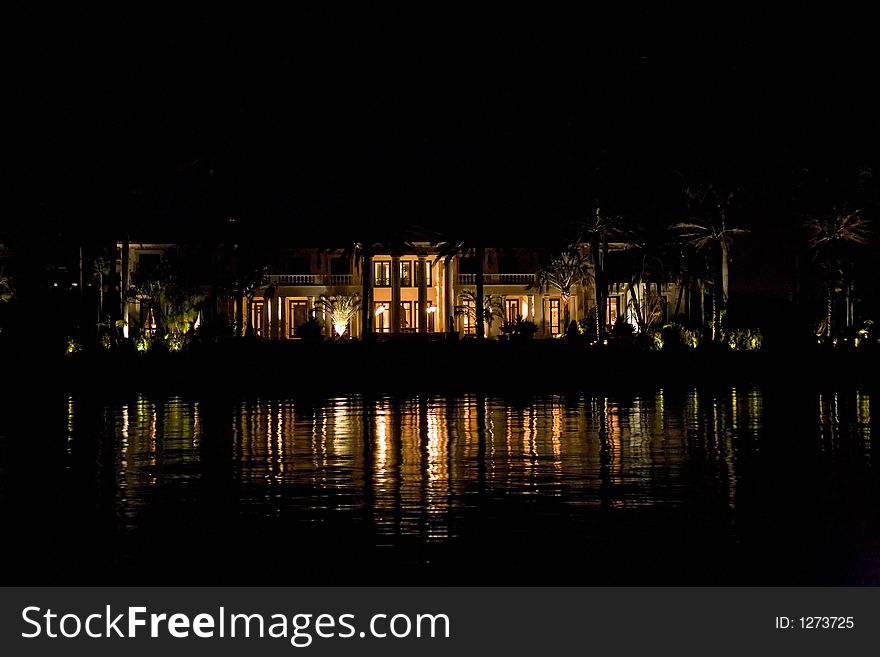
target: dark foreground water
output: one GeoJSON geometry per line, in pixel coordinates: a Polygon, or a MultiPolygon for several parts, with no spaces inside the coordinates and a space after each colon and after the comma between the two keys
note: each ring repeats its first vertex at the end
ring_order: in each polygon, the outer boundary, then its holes
{"type": "Polygon", "coordinates": [[[796,392],[727,387],[723,389],[656,389],[647,394],[551,396],[501,399],[476,395],[297,399],[207,400],[137,396],[111,402],[73,398],[5,406],[0,421],[0,505],[4,522],[3,583],[151,584],[880,584],[880,492],[875,431],[878,397],[866,391],[796,392]]]}

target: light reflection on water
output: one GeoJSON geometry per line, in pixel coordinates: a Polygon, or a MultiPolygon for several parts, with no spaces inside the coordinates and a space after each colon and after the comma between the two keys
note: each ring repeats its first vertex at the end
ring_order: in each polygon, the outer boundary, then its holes
{"type": "MultiPolygon", "coordinates": [[[[636,397],[549,396],[513,401],[474,395],[367,399],[355,396],[306,401],[266,399],[210,406],[177,397],[156,400],[141,396],[127,403],[103,407],[100,439],[113,450],[115,514],[121,527],[133,529],[160,494],[186,501],[197,496],[203,477],[228,477],[235,488],[241,513],[262,517],[304,517],[318,522],[329,514],[358,513],[374,528],[379,545],[408,535],[429,542],[448,540],[460,534],[461,511],[498,500],[538,498],[557,501],[575,514],[578,509],[629,509],[684,506],[706,499],[736,510],[742,477],[748,480],[767,440],[777,441],[778,436],[765,436],[764,395],[755,387],[709,392],[695,389],[673,392],[662,389],[636,397]]],[[[812,406],[787,410],[797,431],[812,427],[819,450],[833,464],[845,451],[849,468],[871,469],[871,394],[856,392],[816,394],[812,406]]],[[[76,399],[68,400],[68,449],[75,451],[79,416],[76,399]]],[[[802,448],[810,451],[809,436],[803,436],[802,448]]]]}
{"type": "Polygon", "coordinates": [[[38,583],[347,584],[507,584],[513,581],[533,584],[880,585],[880,479],[876,464],[876,390],[736,387],[722,388],[657,388],[638,394],[581,394],[510,398],[463,395],[232,399],[132,396],[111,403],[94,397],[35,397],[21,407],[8,404],[0,415],[0,510],[12,553],[3,583],[38,583]]]}

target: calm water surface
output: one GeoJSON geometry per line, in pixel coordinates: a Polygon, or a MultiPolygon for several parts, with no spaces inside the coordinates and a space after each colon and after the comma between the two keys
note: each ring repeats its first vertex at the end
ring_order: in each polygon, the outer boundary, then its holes
{"type": "Polygon", "coordinates": [[[681,584],[880,584],[880,494],[873,431],[877,397],[865,391],[780,393],[747,387],[719,390],[657,390],[634,396],[552,396],[506,399],[481,396],[360,397],[227,401],[139,396],[111,403],[71,398],[6,412],[0,422],[0,497],[15,556],[3,579],[8,582],[269,584],[382,583],[681,584]]]}

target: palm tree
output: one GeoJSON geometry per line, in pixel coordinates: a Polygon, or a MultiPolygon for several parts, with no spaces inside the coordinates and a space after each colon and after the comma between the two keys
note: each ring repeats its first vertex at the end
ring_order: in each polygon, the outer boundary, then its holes
{"type": "Polygon", "coordinates": [[[184,335],[192,329],[197,319],[206,295],[186,277],[185,270],[176,256],[165,254],[155,271],[136,277],[134,293],[149,304],[161,334],[184,335]]]}
{"type": "Polygon", "coordinates": [[[109,259],[101,255],[97,255],[92,262],[92,277],[97,280],[98,304],[97,309],[98,325],[104,320],[104,284],[106,279],[108,279],[111,272],[109,259]]]}
{"type": "MultiPolygon", "coordinates": [[[[871,234],[868,220],[861,215],[860,211],[839,211],[835,207],[831,213],[807,219],[804,225],[809,235],[807,244],[814,252],[814,261],[820,258],[826,273],[826,304],[825,337],[830,340],[832,332],[834,297],[838,282],[846,278],[847,264],[844,251],[849,246],[869,244],[871,234]]],[[[849,283],[844,280],[842,285],[847,292],[847,300],[849,305],[849,283]]]]}
{"type": "Polygon", "coordinates": [[[713,294],[712,299],[712,340],[719,343],[722,339],[720,323],[721,312],[728,299],[728,287],[730,256],[733,236],[748,234],[746,230],[727,227],[727,216],[733,194],[721,194],[712,186],[700,188],[691,188],[687,190],[689,211],[693,203],[702,209],[702,213],[684,222],[676,223],[669,229],[677,232],[680,242],[698,253],[704,253],[710,262],[713,294]]]}
{"type": "Polygon", "coordinates": [[[703,255],[696,253],[686,245],[680,243],[674,265],[674,274],[677,278],[679,285],[679,292],[673,316],[676,320],[683,315],[686,319],[687,326],[694,326],[692,307],[694,292],[700,292],[700,312],[698,325],[702,326],[704,322],[704,296],[702,292],[705,287],[705,283],[709,276],[706,259],[703,255]]]}
{"type": "Polygon", "coordinates": [[[347,329],[351,319],[356,316],[358,311],[361,307],[361,300],[358,294],[353,294],[349,295],[343,294],[339,294],[334,296],[322,295],[316,303],[316,309],[323,310],[329,314],[333,327],[337,337],[341,338],[347,329]]]}
{"type": "Polygon", "coordinates": [[[630,297],[630,305],[640,331],[644,332],[657,322],[662,315],[661,297],[662,283],[666,276],[669,257],[667,234],[641,227],[637,227],[630,231],[625,247],[629,263],[627,282],[627,287],[630,297]],[[656,286],[656,293],[652,296],[651,291],[652,284],[656,286]],[[645,298],[641,300],[640,295],[644,285],[645,298]]]}
{"type": "Polygon", "coordinates": [[[590,279],[589,267],[590,259],[581,252],[574,243],[561,253],[555,256],[536,272],[535,280],[528,288],[543,291],[554,288],[559,290],[564,311],[564,322],[567,329],[570,320],[568,304],[573,292],[574,287],[590,279]]]}
{"type": "Polygon", "coordinates": [[[354,244],[355,253],[360,252],[355,261],[361,266],[361,283],[362,287],[361,302],[361,341],[368,341],[372,338],[373,316],[373,265],[372,256],[373,246],[371,242],[365,241],[354,244]]]}
{"type": "Polygon", "coordinates": [[[604,330],[605,300],[607,296],[607,289],[608,283],[606,273],[610,240],[625,234],[622,224],[622,217],[615,215],[610,216],[603,212],[597,199],[595,213],[591,219],[580,224],[580,236],[576,243],[585,238],[590,243],[590,260],[593,267],[593,273],[596,302],[596,335],[601,345],[604,330]]]}
{"type": "Polygon", "coordinates": [[[457,313],[462,314],[467,314],[474,323],[478,337],[481,333],[486,336],[485,325],[491,326],[495,319],[500,319],[504,317],[504,308],[502,297],[493,295],[485,295],[483,299],[483,304],[482,321],[479,320],[476,309],[480,307],[479,302],[479,293],[468,289],[460,291],[459,298],[464,302],[457,308],[457,313]]]}

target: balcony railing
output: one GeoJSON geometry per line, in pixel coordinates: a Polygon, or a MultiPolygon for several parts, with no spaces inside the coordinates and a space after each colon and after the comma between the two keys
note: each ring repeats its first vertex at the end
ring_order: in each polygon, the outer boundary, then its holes
{"type": "Polygon", "coordinates": [[[278,285],[322,286],[326,287],[345,286],[352,285],[352,275],[330,274],[332,275],[318,274],[282,274],[278,275],[267,275],[268,283],[278,285]]]}
{"type": "MultiPolygon", "coordinates": [[[[526,286],[534,282],[535,278],[534,274],[513,273],[509,274],[484,274],[484,285],[521,285],[526,286]]],[[[459,274],[457,282],[461,285],[475,285],[476,281],[476,274],[459,274]]]]}

